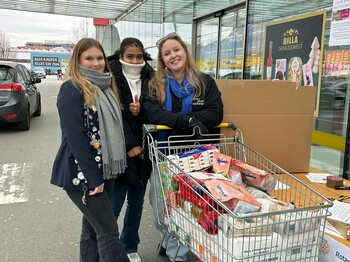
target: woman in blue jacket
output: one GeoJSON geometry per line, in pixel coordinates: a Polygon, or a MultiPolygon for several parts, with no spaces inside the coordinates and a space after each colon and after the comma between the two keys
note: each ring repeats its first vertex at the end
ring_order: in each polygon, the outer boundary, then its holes
{"type": "Polygon", "coordinates": [[[117,261],[125,262],[129,260],[119,240],[118,227],[109,201],[117,175],[125,172],[126,164],[126,155],[121,111],[118,99],[118,94],[103,48],[99,42],[90,38],[83,38],[76,45],[69,63],[69,68],[67,80],[61,86],[57,99],[57,104],[62,135],[61,144],[54,162],[52,174],[51,183],[64,189],[71,200],[80,210],[83,215],[80,243],[80,262],[113,262],[117,261]]]}

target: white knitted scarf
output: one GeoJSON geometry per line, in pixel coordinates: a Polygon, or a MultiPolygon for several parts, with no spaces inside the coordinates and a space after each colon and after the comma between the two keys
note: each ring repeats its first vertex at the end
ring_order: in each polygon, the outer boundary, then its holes
{"type": "Polygon", "coordinates": [[[134,100],[136,94],[140,99],[141,91],[141,71],[144,66],[145,66],[145,61],[141,64],[133,64],[127,63],[120,59],[119,61],[121,64],[123,73],[128,82],[132,97],[134,100]]]}

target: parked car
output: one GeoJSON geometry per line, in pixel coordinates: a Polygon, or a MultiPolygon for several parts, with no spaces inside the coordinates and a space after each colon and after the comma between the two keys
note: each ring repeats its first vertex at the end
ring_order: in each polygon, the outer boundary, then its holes
{"type": "Polygon", "coordinates": [[[19,130],[25,131],[30,129],[31,116],[41,116],[41,95],[39,89],[36,87],[36,83],[42,82],[40,78],[31,76],[29,70],[24,66],[16,62],[0,61],[0,123],[16,123],[19,130]]]}
{"type": "Polygon", "coordinates": [[[231,72],[226,74],[222,76],[219,76],[219,79],[242,79],[242,72],[240,71],[236,71],[238,72],[231,72]]]}
{"type": "Polygon", "coordinates": [[[346,78],[328,76],[326,77],[322,77],[322,84],[320,94],[320,98],[319,109],[328,109],[341,110],[345,109],[346,97],[346,93],[347,95],[350,85],[350,81],[346,78]]]}
{"type": "Polygon", "coordinates": [[[31,69],[29,71],[31,76],[34,77],[35,77],[39,78],[37,74],[31,69]]]}
{"type": "Polygon", "coordinates": [[[46,79],[46,72],[44,68],[40,67],[35,67],[34,69],[33,67],[33,71],[39,78],[43,78],[46,79]]]}
{"type": "Polygon", "coordinates": [[[345,108],[346,94],[340,91],[336,90],[331,91],[328,89],[321,89],[320,99],[319,108],[322,109],[329,109],[340,110],[345,108]]]}

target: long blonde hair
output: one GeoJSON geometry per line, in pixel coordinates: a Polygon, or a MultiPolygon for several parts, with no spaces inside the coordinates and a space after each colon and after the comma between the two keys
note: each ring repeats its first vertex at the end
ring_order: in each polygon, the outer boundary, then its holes
{"type": "MultiPolygon", "coordinates": [[[[81,73],[80,69],[79,64],[81,54],[91,47],[95,47],[101,51],[102,51],[105,62],[105,67],[104,72],[111,72],[105,53],[101,44],[96,40],[92,38],[81,38],[75,46],[72,56],[69,61],[68,68],[68,77],[65,79],[67,80],[71,79],[76,87],[82,91],[84,98],[85,106],[90,107],[95,106],[95,95],[97,95],[96,91],[94,87],[91,82],[84,77],[81,73]]],[[[113,75],[112,76],[111,87],[118,101],[120,106],[120,102],[118,92],[113,75]]]]}
{"type": "Polygon", "coordinates": [[[195,90],[195,96],[198,97],[205,93],[204,92],[205,86],[203,81],[201,72],[195,63],[191,55],[190,56],[186,44],[177,34],[173,33],[160,40],[158,45],[157,68],[155,75],[151,80],[149,84],[149,94],[163,104],[165,100],[165,90],[166,82],[165,78],[167,74],[167,70],[164,61],[162,57],[162,48],[164,44],[167,40],[172,39],[178,41],[184,49],[186,53],[185,76],[187,76],[188,82],[194,86],[195,90]]]}

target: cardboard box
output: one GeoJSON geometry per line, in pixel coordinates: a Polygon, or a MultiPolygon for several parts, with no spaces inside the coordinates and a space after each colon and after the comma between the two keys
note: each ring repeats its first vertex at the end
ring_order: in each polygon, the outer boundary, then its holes
{"type": "MultiPolygon", "coordinates": [[[[288,81],[252,80],[215,80],[222,94],[222,98],[224,105],[224,117],[223,122],[232,122],[243,131],[244,139],[244,143],[281,167],[289,172],[308,172],[310,159],[312,128],[312,123],[314,111],[315,91],[315,87],[300,87],[296,89],[295,83],[288,81]]],[[[229,130],[222,129],[227,136],[230,136],[229,130]]]]}
{"type": "Polygon", "coordinates": [[[334,226],[341,234],[345,239],[350,240],[350,224],[348,224],[344,222],[329,218],[327,218],[328,222],[334,226]]]}

